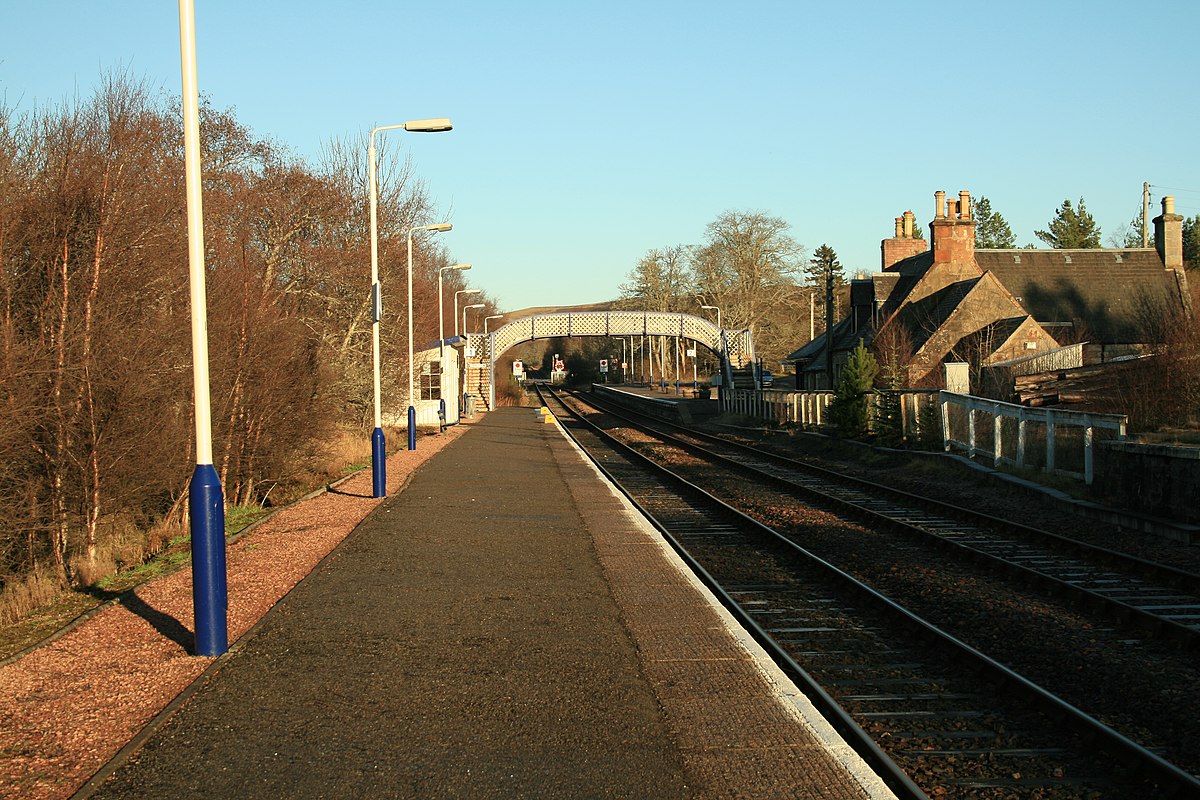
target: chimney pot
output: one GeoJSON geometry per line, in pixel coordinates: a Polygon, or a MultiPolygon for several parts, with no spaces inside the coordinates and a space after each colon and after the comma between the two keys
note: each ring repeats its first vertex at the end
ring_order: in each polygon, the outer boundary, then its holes
{"type": "Polygon", "coordinates": [[[895,220],[895,232],[894,234],[895,238],[901,238],[902,234],[902,226],[903,222],[902,217],[896,217],[895,220]]]}
{"type": "Polygon", "coordinates": [[[966,220],[971,219],[971,204],[969,191],[963,189],[959,194],[959,207],[961,219],[966,220]]]}
{"type": "Polygon", "coordinates": [[[909,239],[913,238],[914,228],[914,214],[910,211],[906,211],[903,216],[902,220],[903,228],[903,237],[909,239]]]}
{"type": "Polygon", "coordinates": [[[1161,202],[1162,204],[1163,214],[1174,214],[1174,196],[1164,196],[1161,202]]]}
{"type": "Polygon", "coordinates": [[[946,215],[946,195],[945,191],[940,190],[935,193],[935,218],[944,218],[946,215]]]}

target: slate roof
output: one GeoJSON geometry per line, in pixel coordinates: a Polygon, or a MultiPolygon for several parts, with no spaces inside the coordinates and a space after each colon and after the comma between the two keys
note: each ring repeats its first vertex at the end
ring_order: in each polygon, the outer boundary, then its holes
{"type": "Polygon", "coordinates": [[[992,272],[1038,322],[1080,322],[1088,340],[1103,344],[1132,343],[1142,340],[1136,321],[1137,308],[1143,297],[1170,299],[1176,305],[1180,302],[1181,288],[1175,271],[1165,269],[1156,249],[1136,249],[1046,250],[975,250],[975,260],[981,269],[992,272]]]}
{"type": "MultiPolygon", "coordinates": [[[[786,357],[784,361],[800,364],[800,372],[816,371],[824,372],[826,365],[823,356],[825,351],[826,337],[823,333],[786,357]]],[[[833,332],[833,352],[849,351],[856,347],[859,339],[863,339],[868,346],[871,338],[869,329],[854,330],[852,318],[847,317],[834,325],[833,332]]]]}
{"type": "MultiPolygon", "coordinates": [[[[911,334],[915,351],[920,352],[936,331],[953,336],[950,350],[968,348],[980,337],[1002,346],[1025,324],[1035,326],[1043,341],[1053,342],[1046,330],[1056,323],[1073,323],[1078,334],[1097,344],[1133,344],[1145,338],[1138,328],[1137,313],[1144,298],[1165,299],[1171,306],[1189,308],[1185,275],[1166,268],[1155,248],[1054,250],[1042,249],[1002,250],[974,249],[974,262],[945,262],[935,268],[931,249],[897,262],[871,277],[880,319],[901,323],[911,334]],[[993,297],[992,304],[981,307],[1002,314],[977,331],[951,330],[971,321],[971,315],[955,322],[958,310],[977,301],[968,297],[977,287],[981,297],[993,297]],[[1001,290],[1007,301],[994,294],[1001,290]],[[1005,307],[1017,303],[1006,315],[1005,307]]],[[[804,372],[824,370],[825,336],[820,336],[786,357],[804,372]]],[[[859,338],[870,339],[870,330],[855,330],[849,316],[834,327],[834,353],[852,350],[859,338]]],[[[936,343],[939,349],[948,344],[940,339],[936,343]]]]}
{"type": "Polygon", "coordinates": [[[919,350],[934,332],[941,329],[963,300],[978,283],[980,278],[953,283],[916,302],[905,304],[900,310],[896,319],[910,334],[915,351],[919,350]]]}
{"type": "Polygon", "coordinates": [[[980,352],[985,348],[995,352],[1003,349],[1026,321],[1030,319],[1029,315],[1000,319],[959,339],[948,351],[957,358],[964,359],[971,353],[980,352]]]}

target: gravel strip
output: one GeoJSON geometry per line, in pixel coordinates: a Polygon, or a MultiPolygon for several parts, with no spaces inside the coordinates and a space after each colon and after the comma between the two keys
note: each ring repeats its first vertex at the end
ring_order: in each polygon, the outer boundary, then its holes
{"type": "MultiPolygon", "coordinates": [[[[192,570],[183,569],[146,584],[57,639],[0,668],[0,797],[44,800],[69,797],[216,659],[187,654],[192,640],[192,570]]],[[[282,597],[353,530],[383,499],[372,498],[371,470],[364,470],[338,486],[337,491],[320,493],[276,512],[228,547],[227,562],[229,640],[235,643],[282,597]]],[[[444,435],[423,437],[416,451],[401,450],[387,459],[388,494],[399,491],[418,467],[469,428],[469,424],[448,428],[444,435]]]]}

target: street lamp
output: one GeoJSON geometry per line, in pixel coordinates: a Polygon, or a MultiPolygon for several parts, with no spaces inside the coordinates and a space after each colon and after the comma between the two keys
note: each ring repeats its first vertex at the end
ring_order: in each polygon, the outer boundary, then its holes
{"type": "MultiPolygon", "coordinates": [[[[368,151],[371,260],[373,375],[374,429],[372,435],[372,454],[373,498],[386,496],[386,451],[384,435],[382,430],[379,327],[382,311],[382,302],[378,271],[377,194],[375,135],[382,131],[400,129],[411,132],[439,132],[452,130],[450,119],[436,118],[410,121],[397,125],[374,127],[370,133],[368,151]]],[[[411,271],[410,267],[410,343],[411,347],[411,271]]]]}
{"type": "Polygon", "coordinates": [[[444,371],[444,347],[443,314],[442,273],[449,270],[457,270],[464,271],[472,268],[472,264],[467,263],[438,267],[438,292],[439,324],[439,336],[440,358],[444,371]]]}
{"type": "Polygon", "coordinates": [[[189,504],[192,558],[195,655],[220,656],[228,650],[228,604],[223,492],[220,479],[213,466],[207,328],[201,158],[194,5],[192,0],[180,0],[179,5],[186,204],[196,445],[196,463],[189,489],[189,504]]]}
{"type": "MultiPolygon", "coordinates": [[[[462,313],[462,336],[467,337],[466,319],[468,310],[474,308],[483,308],[486,303],[477,303],[464,306],[462,313]]],[[[467,373],[464,366],[464,371],[462,385],[462,404],[459,408],[466,408],[466,402],[467,396],[466,392],[467,380],[467,373]]],[[[463,293],[470,292],[476,292],[480,290],[463,290],[463,293]]]]}
{"type": "Polygon", "coordinates": [[[458,311],[458,299],[459,295],[468,294],[476,294],[481,292],[483,290],[476,288],[470,288],[456,291],[454,297],[454,312],[455,334],[456,338],[459,334],[458,322],[459,318],[458,311]]]}
{"type": "Polygon", "coordinates": [[[468,310],[475,308],[482,308],[487,304],[483,303],[477,303],[464,306],[462,313],[462,332],[465,337],[467,334],[466,319],[468,310]]]}
{"type": "Polygon", "coordinates": [[[414,397],[414,355],[413,322],[414,315],[413,300],[413,280],[412,243],[414,232],[423,230],[434,233],[452,230],[452,223],[437,223],[410,228],[407,233],[407,305],[408,361],[408,384],[407,388],[409,404],[407,415],[408,450],[416,450],[416,417],[414,397]]]}
{"type": "Polygon", "coordinates": [[[499,319],[503,318],[503,314],[499,315],[491,315],[484,318],[483,323],[485,336],[488,332],[488,321],[492,319],[499,319]]]}
{"type": "Polygon", "coordinates": [[[715,310],[717,313],[717,324],[719,329],[723,328],[722,327],[721,320],[721,310],[719,307],[711,305],[705,305],[701,304],[699,308],[706,310],[715,310]]]}

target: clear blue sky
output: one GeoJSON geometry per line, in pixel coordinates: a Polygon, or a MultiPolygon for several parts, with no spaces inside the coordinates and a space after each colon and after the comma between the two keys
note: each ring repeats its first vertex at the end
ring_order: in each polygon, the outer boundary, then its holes
{"type": "MultiPolygon", "coordinates": [[[[1063,200],[1083,197],[1107,238],[1138,213],[1143,180],[1154,184],[1154,199],[1175,193],[1180,214],[1200,214],[1200,113],[1193,86],[1200,69],[1200,4],[1187,0],[1142,5],[1128,2],[762,2],[452,2],[197,0],[199,82],[217,107],[233,107],[242,123],[314,162],[325,141],[416,118],[450,116],[456,130],[438,135],[395,134],[455,229],[441,237],[455,259],[476,264],[469,277],[507,308],[611,300],[637,259],[652,247],[703,242],[705,226],[726,209],[759,210],[786,219],[809,252],[824,242],[834,247],[848,271],[879,269],[879,244],[906,208],[927,226],[936,189],[987,195],[1023,244],[1032,243],[1063,200]]],[[[18,112],[92,92],[102,72],[119,68],[177,95],[180,84],[177,4],[168,0],[0,0],[0,96],[18,112]]]]}

